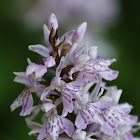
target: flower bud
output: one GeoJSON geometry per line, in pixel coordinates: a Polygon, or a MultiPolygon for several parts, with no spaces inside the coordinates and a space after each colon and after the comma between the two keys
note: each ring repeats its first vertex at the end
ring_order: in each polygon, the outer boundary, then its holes
{"type": "Polygon", "coordinates": [[[52,29],[57,30],[58,26],[58,21],[55,15],[52,13],[49,18],[49,25],[48,23],[49,29],[54,28],[52,29]]]}
{"type": "Polygon", "coordinates": [[[74,42],[81,42],[83,40],[86,30],[87,26],[87,22],[83,22],[82,24],[77,27],[74,33],[72,40],[74,42]]]}

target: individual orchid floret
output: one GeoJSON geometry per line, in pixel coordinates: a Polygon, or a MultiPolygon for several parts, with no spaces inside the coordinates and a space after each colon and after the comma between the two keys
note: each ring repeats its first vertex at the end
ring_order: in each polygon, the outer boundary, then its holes
{"type": "Polygon", "coordinates": [[[132,125],[131,126],[131,121],[129,119],[130,116],[128,115],[132,108],[133,107],[127,104],[119,104],[121,105],[113,106],[112,106],[102,112],[102,114],[101,114],[104,121],[104,125],[101,125],[101,131],[108,135],[113,136],[117,135],[118,133],[122,133],[122,130],[125,126],[125,129],[124,129],[126,132],[130,130],[132,125]]]}
{"type": "Polygon", "coordinates": [[[31,92],[36,92],[38,96],[40,93],[41,92],[42,92],[44,88],[44,85],[42,85],[39,83],[28,77],[26,73],[22,72],[14,72],[16,73],[13,73],[17,75],[14,80],[14,81],[25,85],[26,87],[23,91],[18,97],[12,104],[11,107],[11,111],[13,111],[17,108],[21,106],[22,106],[22,110],[20,114],[22,116],[24,116],[24,113],[31,108],[32,108],[33,104],[33,98],[31,94],[31,92]]]}
{"type": "MultiPolygon", "coordinates": [[[[65,82],[61,80],[57,82],[58,84],[51,85],[45,89],[44,90],[41,96],[42,101],[46,96],[47,96],[50,91],[55,89],[60,92],[61,92],[62,99],[63,105],[62,117],[63,115],[64,117],[67,116],[68,113],[72,113],[73,111],[73,101],[71,100],[78,98],[79,98],[82,88],[82,86],[86,83],[82,81],[80,82],[81,81],[76,81],[69,83],[65,83],[65,82]],[[60,86],[59,84],[60,82],[60,86]],[[55,88],[52,88],[53,87],[55,88]]],[[[52,84],[54,83],[53,81],[52,84]]]]}
{"type": "Polygon", "coordinates": [[[69,121],[69,120],[58,115],[56,110],[56,106],[50,102],[46,102],[44,103],[40,106],[34,107],[27,111],[24,115],[30,114],[34,109],[39,107],[43,112],[45,112],[46,117],[46,121],[45,122],[41,128],[40,130],[40,127],[39,126],[40,131],[39,132],[38,138],[36,139],[41,140],[42,140],[48,136],[49,136],[49,134],[52,139],[53,140],[57,140],[58,137],[60,133],[60,129],[62,129],[61,133],[63,132],[67,132],[65,133],[69,136],[73,136],[72,135],[74,131],[74,127],[71,121],[69,121]]]}
{"type": "Polygon", "coordinates": [[[72,122],[65,118],[58,116],[60,115],[53,114],[55,115],[48,116],[46,119],[46,121],[43,126],[41,130],[40,131],[39,135],[37,139],[39,140],[43,140],[47,135],[50,135],[52,139],[53,140],[57,140],[58,136],[59,136],[60,130],[61,129],[70,137],[71,137],[74,131],[74,127],[72,123],[72,122]]]}
{"type": "Polygon", "coordinates": [[[26,70],[26,75],[29,75],[27,76],[32,77],[32,79],[36,80],[40,80],[47,71],[47,69],[45,65],[39,65],[31,62],[27,67],[26,70]]]}
{"type": "Polygon", "coordinates": [[[78,58],[79,61],[80,59],[81,58],[83,54],[81,54],[82,52],[79,53],[79,50],[76,55],[77,57],[73,58],[75,59],[74,63],[75,67],[71,69],[71,71],[69,73],[70,78],[72,78],[72,74],[75,72],[80,71],[84,78],[85,76],[87,80],[88,79],[91,82],[97,83],[99,82],[98,75],[99,75],[106,80],[110,80],[109,81],[116,79],[118,75],[118,71],[111,70],[108,66],[110,66],[115,60],[116,59],[109,60],[105,60],[99,59],[99,58],[97,54],[97,47],[92,47],[92,48],[96,53],[92,54],[95,55],[91,57],[90,51],[86,52],[83,53],[91,58],[89,60],[88,58],[85,64],[82,63],[84,62],[79,63],[78,67],[76,64],[78,58]]]}
{"type": "Polygon", "coordinates": [[[104,125],[104,122],[101,116],[101,112],[109,107],[111,100],[111,98],[106,98],[102,97],[98,102],[92,103],[86,103],[84,106],[84,103],[81,107],[81,109],[80,109],[75,121],[75,123],[76,127],[80,129],[84,129],[86,128],[88,124],[92,123],[96,123],[104,125]]]}
{"type": "Polygon", "coordinates": [[[48,95],[50,91],[55,89],[60,92],[61,92],[62,99],[63,105],[63,106],[62,116],[66,117],[68,113],[72,113],[73,111],[73,101],[71,100],[78,98],[79,98],[82,88],[82,86],[86,84],[86,81],[84,80],[82,81],[80,80],[68,83],[66,83],[59,77],[62,70],[65,66],[64,63],[64,56],[61,60],[59,65],[56,70],[56,77],[53,78],[49,87],[45,88],[41,96],[41,100],[45,99],[47,95],[48,95]]]}

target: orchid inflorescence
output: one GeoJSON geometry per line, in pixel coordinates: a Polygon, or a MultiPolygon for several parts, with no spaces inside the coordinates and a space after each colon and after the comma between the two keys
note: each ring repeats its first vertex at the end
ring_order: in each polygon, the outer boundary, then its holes
{"type": "Polygon", "coordinates": [[[119,104],[119,100],[123,90],[118,90],[116,86],[110,87],[105,86],[107,85],[101,79],[111,81],[117,78],[119,72],[108,68],[116,59],[108,60],[103,60],[97,50],[96,46],[89,47],[88,43],[79,48],[79,44],[84,38],[87,26],[86,21],[80,25],[74,30],[67,32],[60,39],[57,32],[58,26],[58,22],[55,15],[51,14],[49,18],[48,26],[44,25],[43,27],[46,46],[40,45],[30,45],[28,49],[42,55],[41,61],[37,64],[28,59],[28,65],[25,72],[15,72],[16,77],[15,77],[14,81],[25,85],[25,89],[23,91],[13,103],[11,106],[12,111],[21,106],[22,106],[22,111],[20,112],[20,116],[24,116],[31,115],[26,118],[26,123],[31,130],[28,135],[36,135],[38,140],[109,140],[140,140],[139,138],[134,138],[133,133],[139,129],[140,125],[138,122],[138,117],[129,114],[132,108],[132,106],[127,103],[119,104]],[[34,118],[43,111],[42,124],[33,121],[34,118]],[[32,95],[36,94],[39,99],[39,104],[33,107],[33,99],[32,95]],[[49,83],[47,72],[54,73],[49,83]]]}

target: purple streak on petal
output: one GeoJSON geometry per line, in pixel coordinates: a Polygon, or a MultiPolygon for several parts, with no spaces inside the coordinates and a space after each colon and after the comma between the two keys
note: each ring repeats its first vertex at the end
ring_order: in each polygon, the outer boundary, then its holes
{"type": "Polygon", "coordinates": [[[65,118],[61,117],[59,117],[59,121],[60,119],[59,124],[60,128],[64,130],[69,137],[71,137],[74,132],[74,126],[72,122],[65,118]]]}
{"type": "Polygon", "coordinates": [[[76,127],[80,129],[85,129],[86,128],[88,123],[83,115],[81,111],[80,110],[76,118],[75,123],[76,127]]]}
{"type": "Polygon", "coordinates": [[[20,116],[23,116],[25,112],[31,108],[32,108],[33,104],[33,99],[31,94],[29,90],[28,90],[26,91],[25,92],[25,93],[22,99],[22,111],[20,112],[20,116]]]}
{"type": "Polygon", "coordinates": [[[11,109],[11,111],[13,111],[17,108],[21,106],[22,106],[22,112],[21,110],[20,114],[22,117],[24,113],[31,108],[32,108],[33,104],[33,99],[31,94],[29,90],[27,89],[28,90],[24,90],[23,93],[18,96],[18,97],[13,103],[10,107],[11,109]]]}
{"type": "Polygon", "coordinates": [[[67,116],[68,112],[71,113],[72,113],[73,109],[73,105],[72,98],[71,96],[63,92],[62,91],[62,96],[63,108],[62,115],[63,117],[67,116]]]}

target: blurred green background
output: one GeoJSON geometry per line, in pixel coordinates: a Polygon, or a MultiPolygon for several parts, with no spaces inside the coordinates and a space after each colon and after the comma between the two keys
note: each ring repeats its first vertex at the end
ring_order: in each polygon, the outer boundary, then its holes
{"type": "MultiPolygon", "coordinates": [[[[21,16],[25,15],[22,12],[27,9],[28,9],[32,6],[33,0],[30,1],[30,6],[25,4],[24,5],[24,9],[23,11],[19,11],[20,9],[19,5],[17,4],[15,0],[5,0],[0,2],[0,63],[1,64],[0,71],[1,76],[0,85],[0,117],[1,123],[0,138],[3,140],[31,140],[36,138],[27,135],[29,131],[25,123],[24,118],[19,116],[20,109],[18,109],[11,114],[10,105],[17,97],[21,92],[24,86],[13,82],[14,76],[13,71],[25,71],[27,64],[27,57],[34,61],[36,61],[39,57],[38,55],[33,53],[28,50],[28,45],[33,44],[38,44],[43,42],[43,32],[41,28],[31,29],[25,26],[21,16]]],[[[140,34],[140,0],[129,0],[125,1],[121,0],[123,1],[119,1],[120,5],[120,12],[119,17],[116,23],[109,26],[101,33],[102,38],[106,39],[107,41],[111,43],[114,48],[118,51],[117,56],[117,62],[111,67],[120,71],[119,77],[115,81],[107,83],[109,85],[117,85],[119,89],[123,89],[123,93],[121,98],[121,102],[127,102],[133,105],[134,109],[132,110],[132,114],[140,116],[140,89],[139,85],[140,71],[140,34]]],[[[76,21],[72,20],[71,21],[70,25],[76,21]]],[[[140,136],[140,131],[135,135],[140,136]]],[[[79,22],[76,20],[78,24],[83,20],[79,21],[79,22]]]]}

